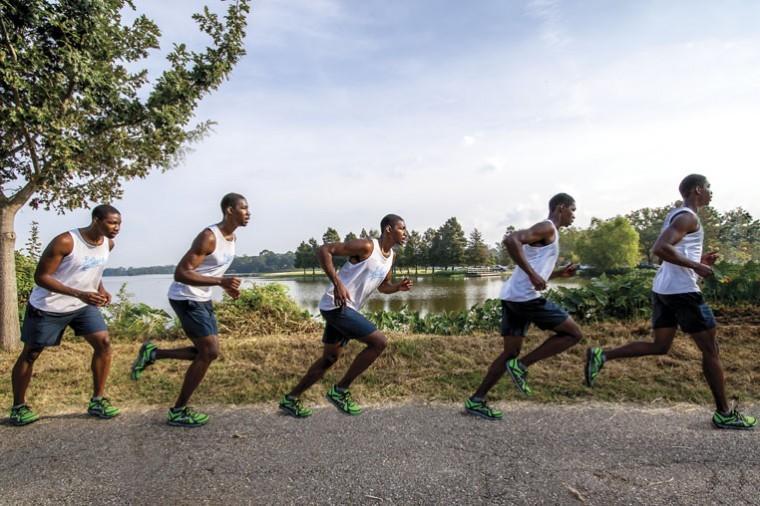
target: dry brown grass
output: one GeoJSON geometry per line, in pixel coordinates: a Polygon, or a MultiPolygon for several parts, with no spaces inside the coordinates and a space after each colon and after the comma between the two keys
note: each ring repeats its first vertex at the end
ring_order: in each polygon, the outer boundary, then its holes
{"type": "MultiPolygon", "coordinates": [[[[629,402],[650,402],[655,400],[709,404],[711,397],[702,377],[700,354],[688,337],[679,334],[670,355],[617,361],[607,364],[592,392],[582,384],[584,352],[588,345],[619,345],[634,340],[649,339],[648,322],[634,323],[608,323],[585,326],[586,341],[567,353],[532,366],[530,379],[536,401],[567,402],[594,400],[629,402]]],[[[390,345],[384,354],[354,385],[352,391],[360,401],[373,403],[404,400],[461,401],[476,388],[490,363],[500,352],[501,338],[497,336],[442,336],[390,334],[390,345]]],[[[319,333],[302,336],[277,335],[245,338],[234,334],[222,336],[222,356],[212,367],[193,399],[195,404],[273,403],[295,383],[321,350],[319,333]]],[[[90,348],[78,339],[70,338],[59,348],[44,352],[37,362],[27,401],[41,410],[48,411],[83,407],[91,393],[90,348]]],[[[148,370],[138,383],[130,381],[127,372],[140,343],[115,343],[114,361],[107,393],[119,407],[171,403],[179,388],[187,363],[163,360],[148,370]]],[[[760,326],[722,325],[719,330],[722,358],[726,373],[728,394],[742,402],[757,401],[760,396],[758,358],[760,354],[760,326]]],[[[325,388],[339,377],[361,346],[353,341],[344,356],[323,381],[305,395],[309,402],[321,402],[325,388]]],[[[10,372],[16,355],[0,352],[0,367],[5,371],[0,381],[0,405],[11,405],[10,372]]],[[[521,399],[505,377],[490,394],[492,399],[521,399]]],[[[526,341],[526,349],[536,346],[545,335],[534,329],[526,341]]],[[[176,347],[181,343],[160,341],[159,346],[176,347]]]]}

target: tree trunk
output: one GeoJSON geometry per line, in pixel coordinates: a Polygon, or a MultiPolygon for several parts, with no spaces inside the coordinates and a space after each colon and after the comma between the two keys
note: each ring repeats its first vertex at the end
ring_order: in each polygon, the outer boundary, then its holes
{"type": "Polygon", "coordinates": [[[0,349],[7,351],[20,347],[20,331],[18,309],[18,299],[14,252],[16,236],[14,230],[14,221],[18,208],[6,205],[0,207],[0,316],[1,320],[0,327],[0,349]]]}

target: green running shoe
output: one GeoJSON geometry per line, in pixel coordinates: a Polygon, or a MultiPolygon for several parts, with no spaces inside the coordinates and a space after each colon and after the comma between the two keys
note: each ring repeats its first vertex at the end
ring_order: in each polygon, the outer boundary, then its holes
{"type": "Polygon", "coordinates": [[[530,387],[527,383],[527,376],[528,374],[527,369],[518,359],[514,358],[507,361],[507,369],[515,385],[521,393],[527,396],[532,394],[532,391],[530,387]]]}
{"type": "Polygon", "coordinates": [[[279,405],[280,409],[297,418],[303,418],[311,416],[313,412],[312,409],[305,407],[302,403],[300,399],[286,395],[280,400],[279,405]]]}
{"type": "Polygon", "coordinates": [[[492,421],[500,420],[504,417],[502,412],[487,405],[486,401],[475,401],[470,398],[466,399],[464,404],[466,412],[492,421]]]}
{"type": "Polygon", "coordinates": [[[22,426],[27,425],[39,420],[40,416],[35,412],[26,404],[22,404],[11,408],[10,415],[10,424],[14,426],[22,426]]]}
{"type": "Polygon", "coordinates": [[[360,415],[363,409],[353,399],[349,390],[347,389],[342,392],[338,391],[334,385],[326,392],[326,398],[340,410],[345,413],[351,415],[360,415]]]}
{"type": "Polygon", "coordinates": [[[99,400],[91,399],[88,405],[87,411],[89,415],[104,419],[110,419],[116,416],[120,413],[120,409],[113,406],[108,398],[102,397],[99,400]]]}
{"type": "Polygon", "coordinates": [[[592,387],[595,380],[605,363],[605,359],[602,348],[589,348],[587,351],[585,369],[585,382],[588,387],[592,387]]]}
{"type": "Polygon", "coordinates": [[[186,406],[178,409],[172,408],[169,409],[167,420],[168,424],[173,426],[188,427],[197,427],[205,425],[209,421],[209,416],[203,413],[193,411],[190,407],[186,406]]]}
{"type": "Polygon", "coordinates": [[[154,352],[157,348],[157,346],[148,340],[140,348],[136,359],[131,366],[131,380],[137,381],[144,370],[155,362],[155,356],[154,352]]]}
{"type": "Polygon", "coordinates": [[[750,430],[754,428],[757,423],[757,418],[750,416],[741,414],[735,407],[728,415],[724,415],[717,411],[714,414],[712,418],[712,422],[715,427],[721,429],[729,429],[750,430]]]}

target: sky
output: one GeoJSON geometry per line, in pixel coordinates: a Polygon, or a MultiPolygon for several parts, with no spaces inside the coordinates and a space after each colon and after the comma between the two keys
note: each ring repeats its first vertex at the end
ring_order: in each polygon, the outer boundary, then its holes
{"type": "MultiPolygon", "coordinates": [[[[548,199],[557,192],[568,192],[577,199],[577,225],[587,226],[592,217],[608,218],[644,207],[665,205],[678,199],[677,185],[687,173],[703,173],[712,182],[714,206],[722,211],[740,206],[759,217],[760,147],[760,2],[750,1],[494,1],[372,0],[262,0],[253,5],[246,42],[247,53],[226,82],[199,105],[197,122],[212,119],[218,124],[175,169],[125,184],[124,198],[113,203],[122,212],[123,227],[109,263],[112,267],[175,264],[202,228],[220,219],[219,200],[230,190],[247,196],[254,217],[238,234],[238,254],[254,255],[265,249],[282,253],[334,226],[340,234],[378,227],[382,215],[392,212],[405,217],[408,228],[422,232],[455,215],[467,233],[477,227],[490,244],[499,240],[508,224],[524,228],[546,217],[548,199]]],[[[164,56],[177,41],[199,50],[209,42],[195,29],[191,16],[204,2],[137,0],[135,8],[157,22],[162,31],[161,47],[143,64],[155,78],[164,66],[164,56]]],[[[90,223],[87,209],[60,214],[26,208],[16,217],[17,248],[25,244],[32,219],[38,222],[44,243],[65,230],[90,223]]],[[[221,11],[227,3],[210,0],[212,10],[221,11]]]]}

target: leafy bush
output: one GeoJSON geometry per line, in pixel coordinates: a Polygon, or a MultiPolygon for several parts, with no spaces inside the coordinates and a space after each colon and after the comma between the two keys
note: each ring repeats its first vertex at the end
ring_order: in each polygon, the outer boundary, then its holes
{"type": "Polygon", "coordinates": [[[155,308],[143,303],[134,303],[130,301],[131,294],[127,292],[125,282],[116,295],[116,301],[105,308],[103,312],[111,337],[115,339],[162,339],[175,338],[184,336],[178,321],[162,309],[155,308]]]}
{"type": "Polygon", "coordinates": [[[34,258],[15,250],[15,265],[17,284],[17,291],[19,311],[19,319],[22,320],[27,302],[34,286],[34,274],[36,267],[36,262],[34,258]]]}
{"type": "Polygon", "coordinates": [[[321,328],[319,322],[312,318],[309,312],[300,308],[296,302],[289,296],[287,288],[283,285],[276,283],[262,285],[254,285],[248,289],[242,290],[239,298],[234,300],[225,295],[224,300],[216,305],[216,311],[220,327],[225,330],[248,335],[261,335],[281,333],[289,334],[315,331],[321,328]]]}
{"type": "Polygon", "coordinates": [[[626,320],[650,317],[651,311],[651,290],[654,271],[644,270],[636,270],[620,276],[608,277],[604,275],[592,279],[582,286],[573,288],[561,287],[550,289],[546,297],[564,308],[578,320],[597,321],[608,319],[619,319],[626,320]]]}
{"type": "Polygon", "coordinates": [[[707,300],[720,304],[731,305],[746,303],[756,305],[760,304],[760,262],[749,262],[743,265],[722,262],[714,267],[715,276],[705,280],[703,287],[703,292],[707,300]]]}

